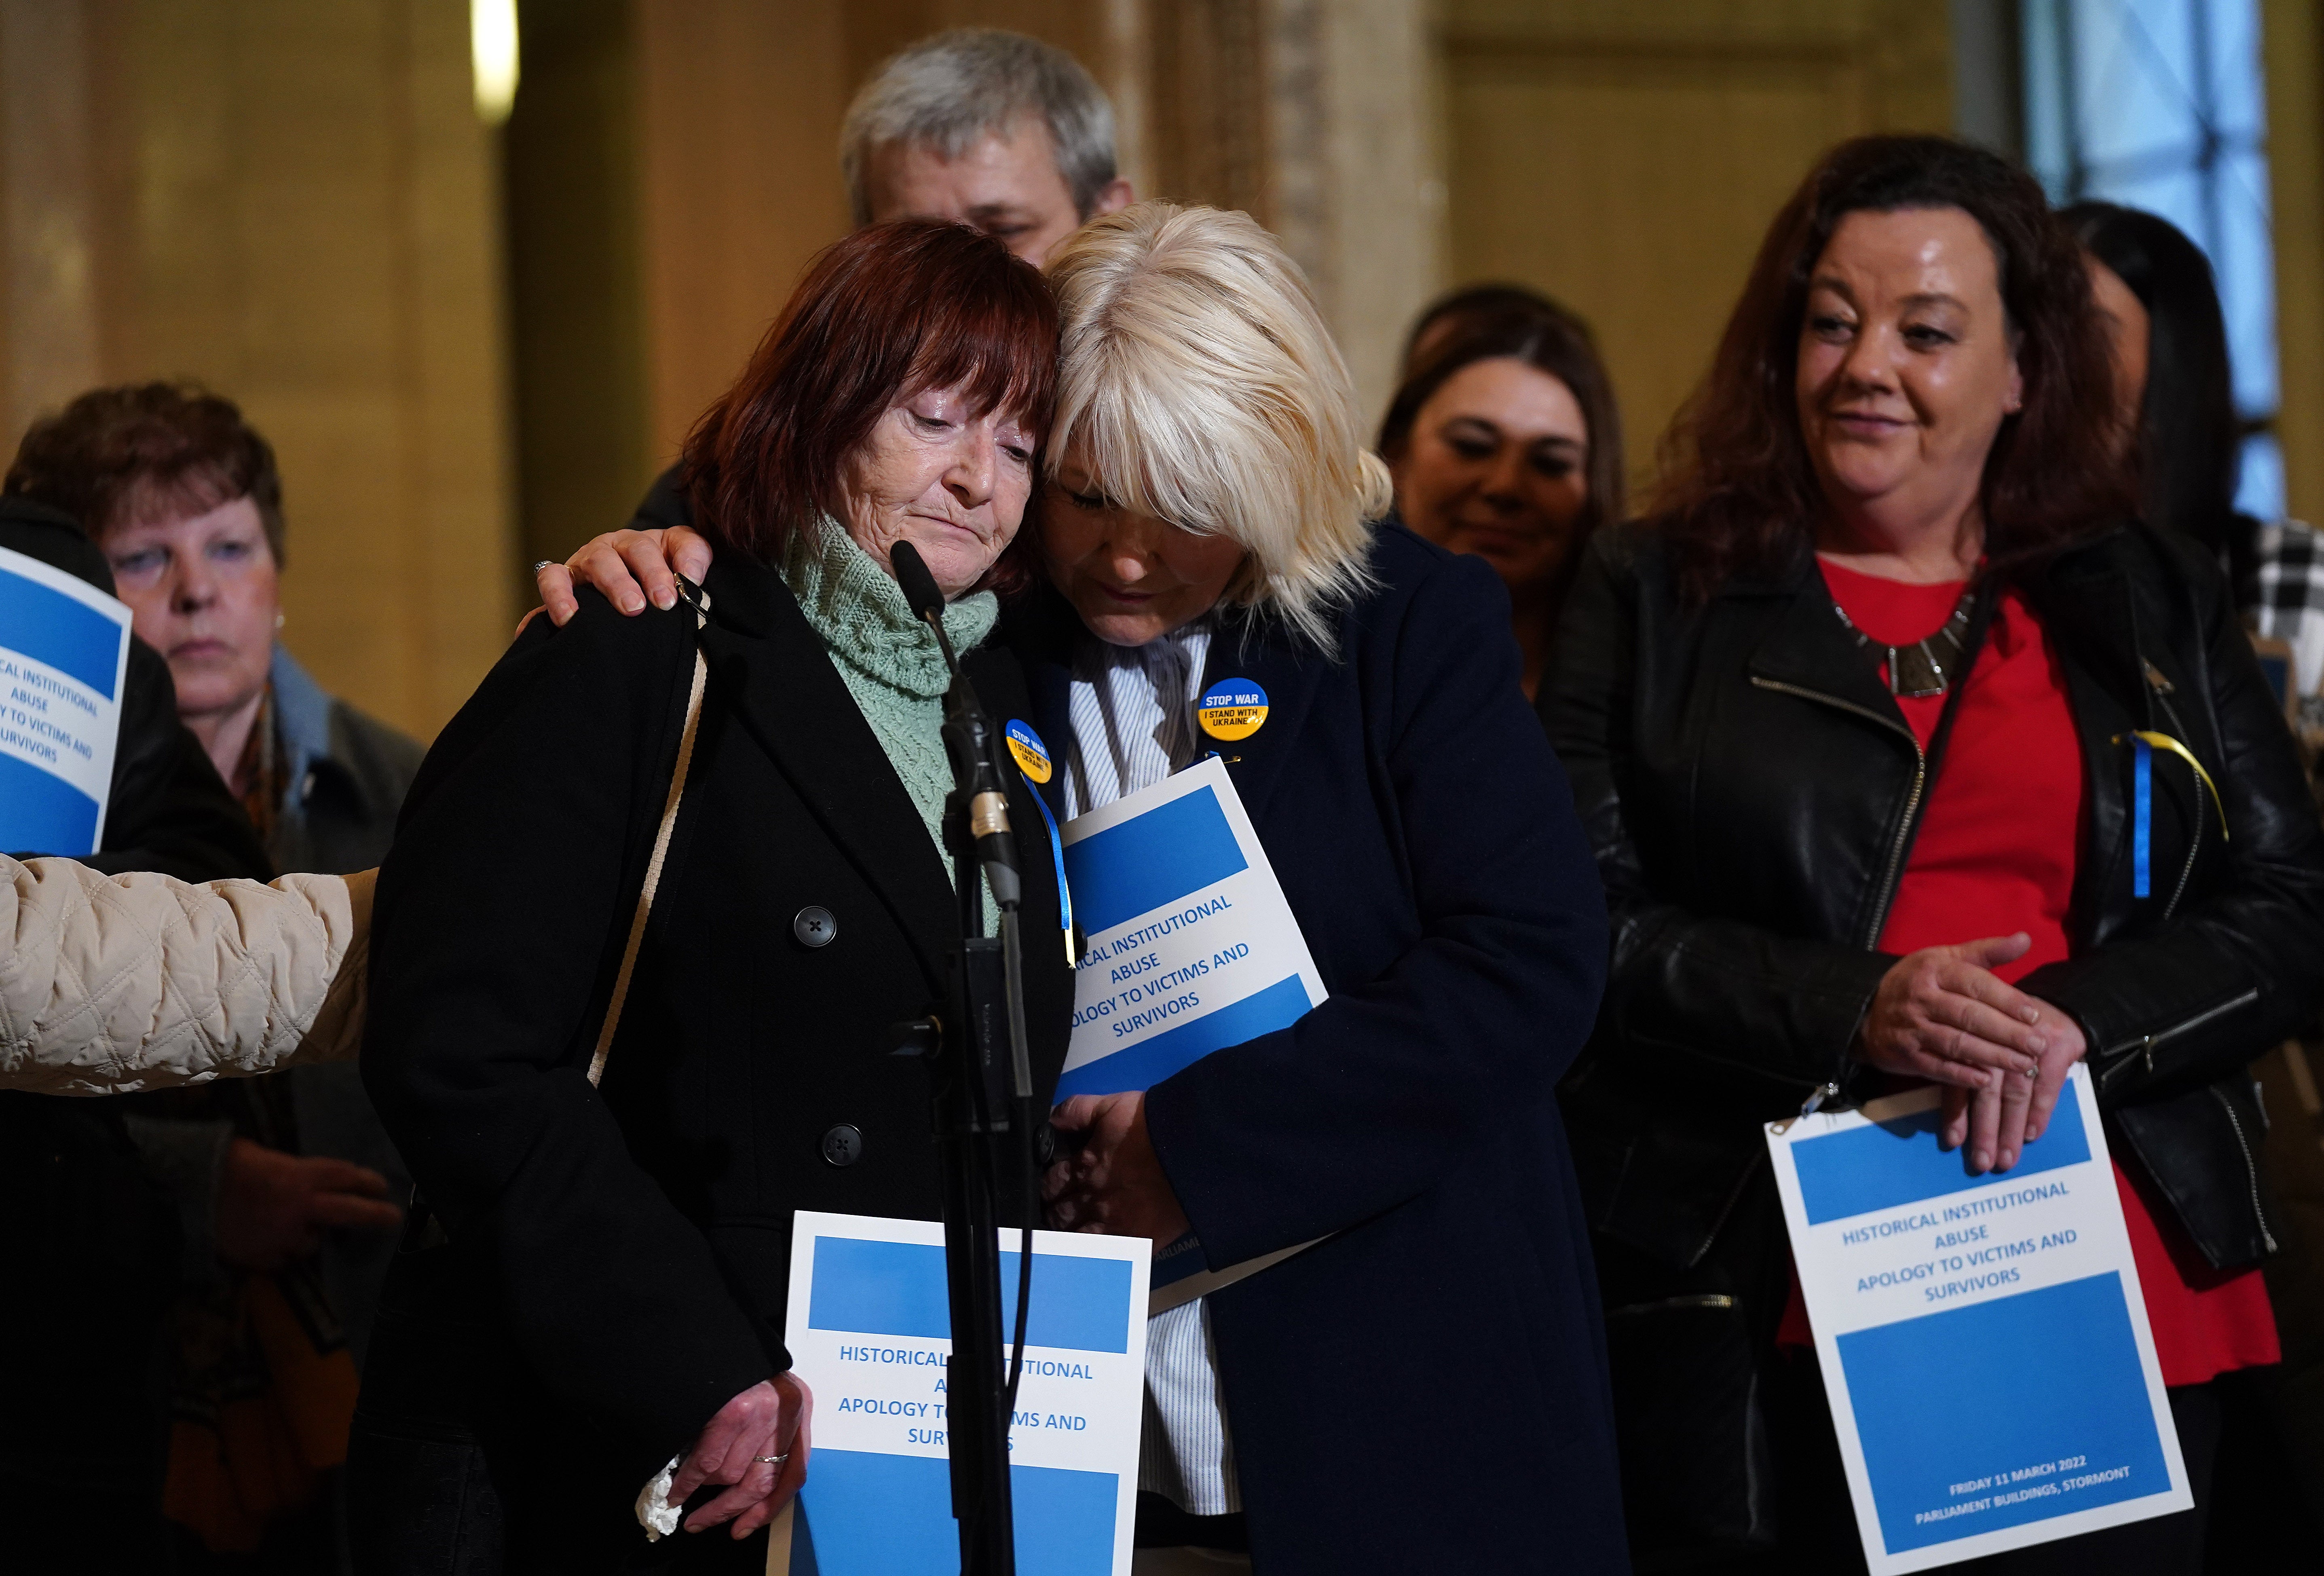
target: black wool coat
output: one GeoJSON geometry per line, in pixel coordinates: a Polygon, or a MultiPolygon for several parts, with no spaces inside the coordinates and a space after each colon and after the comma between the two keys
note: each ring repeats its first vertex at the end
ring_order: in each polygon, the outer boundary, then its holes
{"type": "MultiPolygon", "coordinates": [[[[1371,561],[1378,585],[1342,615],[1333,660],[1266,622],[1227,626],[1212,641],[1204,685],[1234,676],[1257,680],[1271,705],[1258,733],[1220,750],[1331,996],[1291,1028],[1214,1052],[1148,1092],[1146,1112],[1156,1149],[1214,1268],[1322,1238],[1327,1240],[1209,1298],[1216,1359],[1255,1567],[1271,1576],[1318,1573],[1627,1570],[1603,1341],[1587,1232],[1554,1088],[1591,1031],[1608,960],[1603,895],[1565,779],[1523,696],[1506,591],[1481,559],[1452,557],[1395,524],[1380,530],[1371,561]]],[[[1003,622],[1033,691],[1034,723],[1058,751],[1072,733],[1067,705],[1077,619],[1047,592],[1003,622]]]]}
{"type": "MultiPolygon", "coordinates": [[[[649,1556],[630,1507],[640,1488],[732,1396],[789,1366],[782,1338],[794,1210],[936,1219],[941,1203],[926,1071],[891,1053],[889,1026],[939,1007],[958,912],[945,867],[902,784],[789,592],[767,567],[730,554],[709,574],[708,688],[682,806],[602,1088],[585,1078],[674,767],[696,648],[687,609],[622,619],[592,592],[564,631],[535,622],[436,742],[411,791],[376,894],[364,1083],[450,1242],[403,1254],[374,1338],[358,1424],[359,1496],[382,1497],[380,1439],[479,1448],[504,1516],[508,1570],[622,1570],[649,1556]],[[852,1164],[826,1159],[826,1136],[844,1126],[861,1136],[852,1164]]],[[[1026,946],[1026,986],[1037,1084],[1045,1100],[1062,1060],[1072,986],[1057,947],[1026,946]]],[[[761,1568],[764,1535],[733,1545],[723,1533],[659,1545],[682,1568],[761,1568]]],[[[990,648],[965,659],[989,709],[1020,715],[1027,705],[1016,662],[990,648]]],[[[1026,933],[1055,934],[1060,910],[1049,860],[1026,860],[1026,933]]],[[[1017,825],[1038,826],[1038,812],[1018,783],[1017,825]]]]}

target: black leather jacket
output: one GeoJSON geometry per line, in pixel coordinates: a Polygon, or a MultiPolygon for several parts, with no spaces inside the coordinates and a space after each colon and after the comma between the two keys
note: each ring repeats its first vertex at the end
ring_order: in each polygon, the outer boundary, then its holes
{"type": "MultiPolygon", "coordinates": [[[[1665,548],[1649,526],[1600,532],[1566,607],[1543,712],[1596,849],[1614,920],[1612,972],[1594,1038],[1563,1092],[1587,1202],[1600,1230],[1674,1267],[1699,1262],[1766,1157],[1758,1124],[1793,1112],[1819,1084],[1860,1094],[1868,1075],[1849,1049],[1890,957],[1875,951],[1929,786],[1923,754],[1876,673],[1846,634],[1805,544],[1782,573],[1732,580],[1698,609],[1682,604],[1665,548]]],[[[2144,1170],[2213,1267],[2246,1266],[2274,1251],[2273,1222],[2256,1161],[2265,1119],[2246,1064],[2312,1018],[2324,979],[2324,837],[2288,733],[2216,569],[2194,546],[2133,524],[2078,544],[2020,581],[2062,663],[2086,765],[2089,800],[2070,917],[2073,955],[2020,982],[2082,1025],[2112,1146],[2144,1170]],[[2225,823],[2195,774],[2166,751],[2154,751],[2151,897],[2132,898],[2128,730],[2172,734],[2195,752],[2225,797],[2225,823]]]]}

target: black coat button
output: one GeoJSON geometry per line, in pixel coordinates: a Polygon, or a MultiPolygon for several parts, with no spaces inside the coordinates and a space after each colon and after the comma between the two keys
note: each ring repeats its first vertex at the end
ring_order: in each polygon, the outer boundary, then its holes
{"type": "Polygon", "coordinates": [[[821,1147],[823,1157],[835,1167],[846,1167],[856,1162],[862,1153],[863,1142],[860,1130],[851,1124],[839,1124],[831,1128],[822,1136],[821,1147]]]}
{"type": "Polygon", "coordinates": [[[819,906],[808,906],[799,910],[795,916],[792,926],[794,936],[801,945],[810,948],[821,948],[836,938],[836,919],[828,909],[819,906]]]}

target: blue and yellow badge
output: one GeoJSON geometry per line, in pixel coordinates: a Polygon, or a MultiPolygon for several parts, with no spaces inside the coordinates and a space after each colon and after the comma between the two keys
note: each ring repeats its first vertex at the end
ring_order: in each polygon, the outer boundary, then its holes
{"type": "Polygon", "coordinates": [[[1240,742],[1256,733],[1265,723],[1268,709],[1268,696],[1259,685],[1245,677],[1228,677],[1211,687],[1197,703],[1197,718],[1203,732],[1222,742],[1240,742]]]}
{"type": "Polygon", "coordinates": [[[1009,750],[1026,778],[1034,784],[1047,784],[1052,775],[1052,762],[1045,745],[1036,732],[1022,720],[1011,719],[1006,724],[1004,732],[1009,750]]]}

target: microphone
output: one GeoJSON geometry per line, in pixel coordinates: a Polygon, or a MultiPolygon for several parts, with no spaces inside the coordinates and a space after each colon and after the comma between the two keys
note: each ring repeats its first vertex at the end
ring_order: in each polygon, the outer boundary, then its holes
{"type": "Polygon", "coordinates": [[[942,631],[941,619],[945,604],[940,591],[916,547],[908,540],[899,540],[891,547],[890,565],[914,617],[928,623],[936,630],[949,666],[956,674],[959,668],[942,631]]]}
{"type": "Polygon", "coordinates": [[[1020,869],[995,751],[997,733],[961,667],[942,624],[945,599],[915,545],[901,539],[890,547],[890,564],[914,616],[932,629],[952,678],[945,697],[945,738],[958,785],[967,795],[969,825],[980,865],[1000,908],[1014,911],[1021,901],[1020,869]]]}

